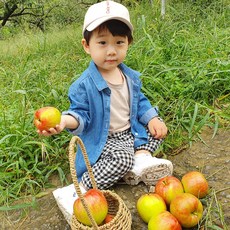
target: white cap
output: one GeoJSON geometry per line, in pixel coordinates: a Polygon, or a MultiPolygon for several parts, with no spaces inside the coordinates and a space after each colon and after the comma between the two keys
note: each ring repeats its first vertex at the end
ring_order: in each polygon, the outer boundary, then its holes
{"type": "Polygon", "coordinates": [[[131,31],[133,31],[133,27],[130,21],[130,19],[129,12],[127,8],[121,4],[110,0],[106,0],[108,1],[103,1],[90,6],[86,13],[84,21],[83,30],[83,35],[85,31],[85,30],[90,31],[92,31],[104,22],[112,19],[116,19],[123,22],[129,27],[131,31]]]}

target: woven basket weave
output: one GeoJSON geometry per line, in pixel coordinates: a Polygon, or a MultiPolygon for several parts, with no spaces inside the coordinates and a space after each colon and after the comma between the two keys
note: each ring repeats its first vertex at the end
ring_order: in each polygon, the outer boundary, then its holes
{"type": "Polygon", "coordinates": [[[70,142],[69,147],[69,152],[70,170],[72,178],[77,194],[81,201],[87,213],[93,227],[86,226],[79,222],[76,218],[74,214],[72,215],[71,226],[71,230],[106,230],[104,229],[111,230],[131,230],[132,219],[130,211],[126,206],[123,200],[115,193],[109,190],[101,190],[105,197],[108,203],[109,208],[107,212],[115,217],[108,223],[98,226],[93,218],[82,194],[77,179],[77,173],[75,167],[75,160],[76,154],[75,150],[76,142],[80,146],[87,168],[91,181],[93,189],[97,189],[97,186],[92,170],[86,151],[85,147],[81,139],[77,136],[73,136],[70,142]]]}

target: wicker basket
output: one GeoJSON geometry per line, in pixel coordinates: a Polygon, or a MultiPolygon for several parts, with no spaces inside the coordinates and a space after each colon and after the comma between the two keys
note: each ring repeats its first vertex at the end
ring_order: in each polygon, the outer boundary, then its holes
{"type": "Polygon", "coordinates": [[[89,174],[92,183],[92,187],[97,190],[97,186],[87,154],[83,143],[81,139],[77,136],[73,136],[70,142],[69,147],[69,152],[70,170],[74,185],[79,198],[80,198],[83,205],[87,213],[93,227],[86,226],[79,222],[76,218],[74,214],[72,215],[71,226],[71,230],[106,230],[104,229],[111,230],[131,230],[132,219],[130,211],[126,206],[122,199],[115,193],[109,190],[101,190],[105,197],[108,203],[109,208],[108,213],[115,216],[109,223],[98,226],[93,218],[87,205],[81,192],[77,178],[77,173],[75,167],[75,160],[76,154],[75,150],[76,142],[80,146],[89,174]]]}

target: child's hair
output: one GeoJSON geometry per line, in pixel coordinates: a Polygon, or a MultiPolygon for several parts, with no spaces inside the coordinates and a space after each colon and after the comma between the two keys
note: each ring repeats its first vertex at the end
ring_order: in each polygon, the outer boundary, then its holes
{"type": "MultiPolygon", "coordinates": [[[[108,29],[113,36],[125,36],[123,37],[127,36],[129,44],[133,41],[133,38],[132,33],[130,29],[126,24],[121,21],[114,19],[106,21],[105,22],[98,26],[99,30],[99,32],[104,30],[107,29],[108,29]]],[[[93,31],[89,31],[85,30],[84,34],[84,38],[86,41],[88,45],[93,31]]]]}

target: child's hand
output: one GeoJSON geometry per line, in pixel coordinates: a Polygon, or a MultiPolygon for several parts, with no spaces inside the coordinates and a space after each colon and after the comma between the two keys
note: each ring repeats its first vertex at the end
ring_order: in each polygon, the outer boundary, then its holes
{"type": "Polygon", "coordinates": [[[63,129],[62,129],[60,125],[56,125],[56,127],[52,128],[51,127],[48,131],[44,130],[43,131],[37,130],[37,133],[44,136],[49,136],[60,133],[63,129]]]}
{"type": "Polygon", "coordinates": [[[151,134],[154,138],[159,139],[163,138],[167,135],[167,131],[168,131],[167,127],[164,122],[159,120],[158,117],[154,117],[154,118],[150,120],[148,124],[148,128],[151,134]]]}
{"type": "Polygon", "coordinates": [[[44,136],[50,136],[55,134],[59,134],[61,132],[66,128],[72,129],[76,129],[78,127],[79,123],[73,116],[69,115],[62,115],[61,118],[60,124],[55,126],[54,128],[50,128],[48,131],[42,130],[44,131],[37,130],[37,133],[44,136]]]}
{"type": "Polygon", "coordinates": [[[60,124],[56,125],[54,128],[50,128],[48,131],[44,130],[43,131],[37,130],[37,133],[40,135],[46,136],[50,136],[53,135],[58,134],[65,128],[66,124],[65,119],[64,120],[62,115],[60,124]]]}

